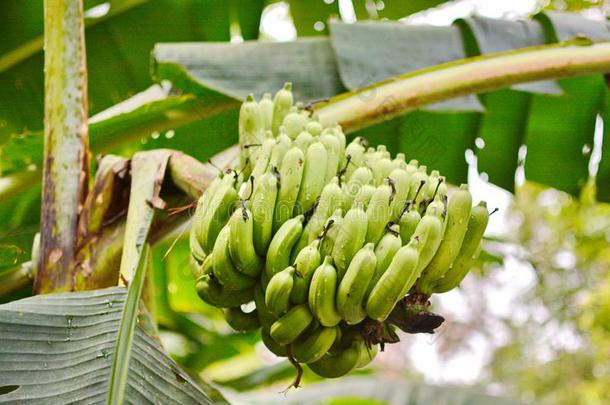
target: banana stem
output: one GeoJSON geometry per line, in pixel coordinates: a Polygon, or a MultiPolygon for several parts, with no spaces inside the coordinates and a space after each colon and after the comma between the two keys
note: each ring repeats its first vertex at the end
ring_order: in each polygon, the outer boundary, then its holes
{"type": "Polygon", "coordinates": [[[316,105],[315,115],[323,125],[340,124],[347,133],[405,114],[426,105],[469,94],[486,92],[518,84],[548,79],[556,79],[589,74],[610,72],[610,42],[600,42],[594,43],[587,39],[579,38],[563,43],[526,48],[460,60],[405,74],[358,90],[333,97],[327,102],[316,105]]]}

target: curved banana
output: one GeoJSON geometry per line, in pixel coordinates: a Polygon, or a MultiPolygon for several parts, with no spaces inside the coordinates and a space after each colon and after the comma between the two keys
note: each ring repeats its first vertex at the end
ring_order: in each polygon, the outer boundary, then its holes
{"type": "Polygon", "coordinates": [[[470,269],[477,257],[483,235],[488,223],[489,215],[486,203],[482,201],[479,204],[472,208],[465,235],[462,242],[459,253],[453,262],[449,271],[434,285],[434,292],[439,293],[447,292],[459,285],[470,269]]]}
{"type": "Polygon", "coordinates": [[[249,302],[252,301],[254,294],[254,289],[250,288],[245,290],[238,290],[238,291],[226,289],[221,286],[215,278],[213,274],[205,274],[197,280],[196,287],[197,292],[202,300],[211,305],[221,308],[227,308],[236,307],[249,302]]]}
{"type": "Polygon", "coordinates": [[[393,169],[393,163],[391,159],[385,157],[377,160],[371,167],[373,173],[375,185],[380,186],[389,175],[393,169]]]}
{"type": "MultiPolygon", "coordinates": [[[[191,225],[191,229],[189,233],[189,248],[191,253],[191,257],[199,264],[203,262],[207,255],[206,254],[197,239],[195,227],[191,225]]],[[[194,223],[197,217],[197,211],[193,218],[194,223]]]]}
{"type": "MultiPolygon", "coordinates": [[[[361,166],[363,167],[359,167],[352,172],[350,177],[345,176],[348,180],[344,187],[344,192],[348,205],[352,205],[355,198],[358,194],[361,188],[367,185],[373,185],[373,175],[371,170],[367,167],[361,166]]],[[[350,165],[348,163],[348,168],[350,165]]]]}
{"type": "Polygon", "coordinates": [[[400,230],[399,225],[395,224],[389,227],[385,235],[381,239],[375,248],[376,264],[375,271],[367,289],[365,297],[368,297],[374,287],[388,268],[397,251],[401,248],[402,244],[399,232],[400,230]]]}
{"type": "Polygon", "coordinates": [[[271,326],[277,319],[277,318],[267,307],[265,303],[265,291],[260,283],[257,283],[254,288],[254,301],[256,308],[258,317],[262,328],[268,330],[271,326]]]}
{"type": "Polygon", "coordinates": [[[374,192],[376,191],[376,187],[368,184],[364,184],[366,185],[362,185],[353,200],[352,205],[361,205],[365,210],[368,209],[371,200],[374,192]]]}
{"type": "MultiPolygon", "coordinates": [[[[251,174],[255,181],[258,181],[261,176],[266,172],[269,164],[270,159],[277,142],[274,138],[268,138],[263,140],[261,146],[257,147],[257,152],[255,156],[250,158],[253,164],[253,168],[251,174]]],[[[247,189],[246,196],[250,194],[251,189],[247,189]]]]}
{"type": "Polygon", "coordinates": [[[343,220],[342,210],[337,208],[324,224],[323,230],[321,233],[320,251],[321,257],[325,257],[332,254],[335,242],[341,228],[341,224],[343,220]]]}
{"type": "Polygon", "coordinates": [[[342,278],[337,291],[336,303],[337,311],[346,322],[351,325],[356,324],[365,319],[367,315],[364,309],[364,298],[370,282],[374,274],[377,262],[373,247],[373,243],[368,243],[356,253],[351,261],[343,278],[342,278]]]}
{"type": "Polygon", "coordinates": [[[248,276],[255,277],[259,275],[263,268],[264,262],[256,253],[254,246],[253,231],[253,215],[243,204],[241,209],[237,209],[232,215],[228,224],[230,232],[229,235],[229,250],[231,258],[237,269],[242,273],[248,276]]]}
{"type": "Polygon", "coordinates": [[[266,280],[270,280],[275,274],[287,268],[290,264],[290,260],[291,250],[298,240],[302,232],[304,216],[300,215],[285,222],[274,235],[269,246],[266,258],[265,269],[265,274],[266,280]]]}
{"type": "Polygon", "coordinates": [[[317,205],[311,217],[305,226],[302,235],[294,249],[293,255],[296,254],[315,239],[318,238],[323,229],[327,219],[336,209],[343,208],[345,204],[345,197],[341,188],[338,183],[338,179],[336,176],[323,188],[317,205]]]}
{"type": "Polygon", "coordinates": [[[303,336],[294,341],[292,345],[292,354],[299,363],[310,363],[318,360],[330,350],[336,339],[338,327],[322,327],[305,336],[303,336]]]}
{"type": "Polygon", "coordinates": [[[268,330],[265,328],[261,328],[261,338],[265,346],[268,350],[274,354],[279,357],[285,357],[288,355],[286,346],[276,343],[270,335],[268,330]]]}
{"type": "Polygon", "coordinates": [[[193,277],[197,279],[205,274],[210,274],[212,271],[212,255],[208,255],[201,263],[191,262],[191,269],[193,277]]]}
{"type": "Polygon", "coordinates": [[[396,223],[398,223],[408,199],[410,184],[410,176],[405,169],[396,168],[390,172],[389,177],[391,180],[395,190],[395,195],[391,203],[391,216],[390,220],[396,223]]]}
{"type": "Polygon", "coordinates": [[[373,345],[369,348],[364,344],[359,346],[359,354],[360,352],[358,363],[356,366],[357,369],[362,368],[366,366],[371,363],[376,356],[378,352],[377,345],[373,345]]]}
{"type": "Polygon", "coordinates": [[[292,147],[284,156],[280,170],[280,185],[274,213],[274,219],[273,228],[274,232],[278,230],[282,224],[292,217],[292,213],[300,190],[305,162],[305,157],[302,151],[296,147],[292,147]]]}
{"type": "Polygon", "coordinates": [[[287,135],[293,140],[304,130],[306,125],[309,120],[307,116],[300,111],[296,105],[290,108],[288,114],[284,118],[282,125],[287,135]]]}
{"type": "Polygon", "coordinates": [[[293,279],[295,268],[293,267],[288,267],[285,269],[275,274],[270,280],[265,291],[265,304],[268,310],[276,316],[279,316],[288,311],[290,305],[289,298],[294,284],[293,279]]]}
{"type": "Polygon", "coordinates": [[[314,143],[314,138],[310,133],[305,130],[304,130],[297,135],[294,141],[294,146],[298,147],[305,154],[310,144],[314,143]]]}
{"type": "Polygon", "coordinates": [[[270,335],[274,341],[281,345],[286,345],[291,343],[295,340],[306,330],[313,320],[313,316],[308,307],[307,304],[301,304],[291,308],[288,312],[276,321],[273,324],[270,329],[270,335]]]}
{"type": "Polygon", "coordinates": [[[418,250],[419,256],[419,261],[417,267],[418,278],[419,277],[424,268],[429,264],[437,250],[442,240],[442,236],[443,224],[441,218],[442,213],[435,207],[429,207],[416,228],[410,243],[415,239],[419,240],[418,250]]]}
{"type": "Polygon", "coordinates": [[[337,273],[332,263],[332,257],[326,256],[324,261],[314,272],[309,289],[308,301],[309,307],[322,326],[330,327],[335,326],[342,320],[336,309],[335,299],[337,283],[337,273]]]}
{"type": "Polygon", "coordinates": [[[326,184],[337,175],[339,168],[341,148],[339,139],[335,135],[331,134],[325,134],[320,137],[320,141],[324,146],[327,152],[326,173],[324,179],[324,183],[326,184]]]}
{"type": "Polygon", "coordinates": [[[428,295],[432,294],[433,285],[436,281],[442,278],[449,268],[459,253],[464,238],[467,231],[472,205],[472,198],[467,186],[464,183],[456,192],[452,194],[448,201],[447,209],[446,226],[441,243],[433,258],[426,267],[417,283],[417,290],[428,295]]]}
{"type": "Polygon", "coordinates": [[[276,94],[274,98],[273,105],[272,130],[273,133],[276,137],[279,133],[279,129],[283,122],[285,117],[288,113],[293,104],[292,83],[286,82],[283,87],[276,94]]]}
{"type": "Polygon", "coordinates": [[[225,225],[236,206],[238,199],[237,193],[234,188],[235,178],[232,176],[224,176],[222,182],[216,190],[203,213],[196,230],[197,239],[205,252],[212,252],[217,237],[220,231],[225,225]]]}
{"type": "Polygon", "coordinates": [[[288,136],[282,133],[275,138],[276,142],[273,148],[267,169],[272,172],[280,169],[285,155],[292,147],[292,142],[288,136]]]}
{"type": "Polygon", "coordinates": [[[230,243],[231,235],[230,228],[228,225],[223,228],[219,234],[211,254],[211,264],[214,276],[224,289],[231,290],[242,290],[250,288],[256,283],[256,279],[239,272],[231,259],[230,250],[230,243]]]}
{"type": "Polygon", "coordinates": [[[349,210],[341,222],[335,241],[333,248],[332,255],[338,274],[338,279],[341,280],[350,262],[357,251],[364,245],[366,237],[368,224],[367,215],[360,206],[355,205],[349,210]]]}
{"type": "Polygon", "coordinates": [[[343,376],[348,373],[356,367],[360,361],[363,343],[362,340],[358,340],[353,341],[349,347],[336,353],[329,353],[321,357],[318,361],[308,364],[309,368],[318,375],[325,378],[337,378],[343,376]]]}
{"type": "Polygon", "coordinates": [[[328,154],[324,146],[321,142],[313,142],[307,149],[301,184],[298,194],[296,203],[293,209],[292,215],[296,215],[307,212],[313,206],[321,192],[325,184],[325,179],[328,154]]]}
{"type": "Polygon", "coordinates": [[[250,156],[249,145],[259,144],[262,140],[263,137],[262,132],[264,130],[262,114],[261,113],[258,104],[255,100],[253,94],[248,94],[245,100],[240,107],[238,128],[240,151],[240,166],[245,169],[247,166],[247,161],[250,156]]]}
{"type": "Polygon", "coordinates": [[[364,145],[369,144],[364,138],[360,137],[356,137],[346,146],[345,150],[345,154],[346,158],[349,158],[349,164],[347,164],[345,172],[345,178],[350,179],[352,174],[357,168],[362,166],[363,162],[364,155],[366,151],[366,147],[364,145]]]}
{"type": "Polygon", "coordinates": [[[417,245],[417,241],[412,245],[407,245],[400,248],[396,253],[387,269],[373,288],[368,297],[365,308],[367,315],[371,318],[381,322],[385,320],[399,300],[404,296],[403,291],[410,288],[415,281],[414,273],[416,273],[419,254],[413,245],[417,245]]]}
{"type": "Polygon", "coordinates": [[[290,296],[290,300],[292,303],[299,304],[307,302],[308,298],[310,284],[315,270],[321,263],[321,258],[319,250],[319,239],[314,239],[311,243],[299,251],[294,262],[295,271],[294,278],[294,284],[290,296]]]}
{"type": "Polygon", "coordinates": [[[391,206],[394,196],[394,190],[391,185],[386,183],[378,186],[372,196],[367,208],[366,215],[368,222],[366,237],[365,241],[367,242],[377,243],[381,238],[391,218],[391,206]]]}
{"type": "Polygon", "coordinates": [[[273,233],[273,221],[274,213],[278,192],[278,183],[277,176],[271,172],[267,172],[256,182],[250,203],[253,221],[253,242],[255,251],[258,255],[263,257],[266,255],[273,233]]]}
{"type": "Polygon", "coordinates": [[[259,102],[259,109],[261,114],[263,127],[265,131],[271,131],[272,129],[273,114],[274,104],[270,93],[264,93],[263,96],[259,102]]]}
{"type": "Polygon", "coordinates": [[[324,129],[322,125],[316,117],[309,122],[307,124],[305,130],[314,136],[319,136],[322,132],[324,129]]]}
{"type": "Polygon", "coordinates": [[[239,332],[251,332],[257,330],[260,326],[260,324],[256,309],[252,312],[246,313],[239,307],[234,307],[223,310],[225,320],[229,325],[230,327],[239,332]]]}

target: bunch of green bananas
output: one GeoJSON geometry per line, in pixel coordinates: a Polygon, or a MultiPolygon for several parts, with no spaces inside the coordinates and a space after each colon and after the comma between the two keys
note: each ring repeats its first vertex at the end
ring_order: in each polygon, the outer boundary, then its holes
{"type": "Polygon", "coordinates": [[[290,84],[286,84],[273,98],[267,93],[258,103],[250,95],[241,107],[239,120],[240,166],[223,173],[208,188],[198,201],[190,237],[198,293],[207,303],[224,309],[227,322],[237,331],[252,331],[261,328],[263,342],[273,353],[307,365],[322,377],[338,377],[369,363],[376,354],[376,344],[397,341],[389,316],[407,294],[424,296],[449,291],[460,283],[476,258],[489,215],[484,201],[472,208],[472,198],[465,184],[451,191],[438,171],[428,169],[414,160],[407,163],[403,153],[393,158],[384,146],[369,147],[366,140],[358,137],[349,143],[339,126],[324,127],[302,106],[294,105],[290,84]],[[257,309],[245,313],[240,306],[253,301],[257,309]]]}

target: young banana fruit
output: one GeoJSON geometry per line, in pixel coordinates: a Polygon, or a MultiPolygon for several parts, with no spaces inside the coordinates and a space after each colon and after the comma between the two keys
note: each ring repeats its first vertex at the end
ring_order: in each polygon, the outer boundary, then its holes
{"type": "Polygon", "coordinates": [[[375,272],[377,262],[373,247],[374,243],[368,243],[356,253],[351,261],[347,270],[338,287],[336,301],[337,310],[341,317],[350,325],[356,324],[365,319],[367,315],[364,308],[365,303],[364,300],[370,282],[375,272]]]}

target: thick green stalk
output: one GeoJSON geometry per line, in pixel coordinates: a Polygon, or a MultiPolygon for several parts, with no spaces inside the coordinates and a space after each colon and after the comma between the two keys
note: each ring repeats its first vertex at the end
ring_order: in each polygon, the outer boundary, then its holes
{"type": "Polygon", "coordinates": [[[526,48],[451,62],[399,76],[358,90],[331,98],[328,102],[317,105],[315,114],[324,125],[340,123],[345,130],[351,132],[406,113],[426,105],[457,97],[475,93],[481,93],[508,87],[516,84],[548,79],[557,79],[581,75],[610,72],[610,42],[594,43],[587,39],[577,39],[564,43],[526,48]]]}
{"type": "Polygon", "coordinates": [[[87,119],[87,85],[82,0],[46,0],[44,4],[45,84],[45,110],[43,184],[41,230],[41,259],[34,286],[34,293],[44,293],[70,290],[72,283],[71,271],[76,248],[78,215],[87,189],[89,161],[87,119]]]}

